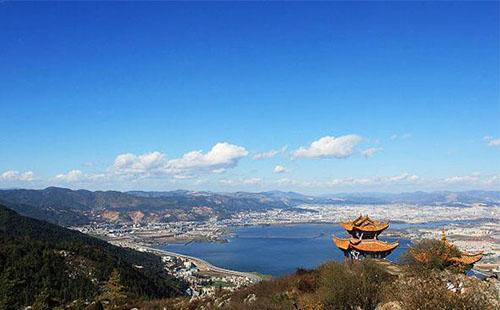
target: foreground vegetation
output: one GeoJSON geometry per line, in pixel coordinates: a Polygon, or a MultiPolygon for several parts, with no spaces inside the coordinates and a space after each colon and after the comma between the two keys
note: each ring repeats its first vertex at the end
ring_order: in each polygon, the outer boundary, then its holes
{"type": "Polygon", "coordinates": [[[498,309],[498,293],[493,286],[485,282],[448,271],[426,270],[417,271],[409,266],[402,269],[400,275],[391,275],[376,261],[366,260],[350,264],[328,263],[314,270],[298,270],[295,274],[262,283],[231,294],[222,293],[213,298],[201,300],[180,306],[184,309],[289,309],[397,309],[478,309],[498,309]],[[462,289],[458,291],[451,291],[447,286],[448,281],[455,283],[462,283],[462,289]]]}
{"type": "Polygon", "coordinates": [[[412,249],[403,255],[403,265],[388,265],[387,261],[367,260],[348,263],[329,262],[313,270],[300,269],[294,274],[271,280],[231,293],[220,291],[216,296],[192,301],[173,300],[157,300],[153,302],[139,303],[135,306],[145,309],[161,309],[166,305],[170,308],[196,310],[224,309],[239,310],[309,309],[382,310],[434,310],[461,309],[466,310],[500,309],[498,283],[496,279],[485,281],[465,276],[463,269],[450,264],[446,258],[460,256],[461,252],[457,248],[438,240],[424,240],[415,244],[412,249]],[[434,258],[423,262],[414,259],[410,252],[416,250],[434,258]]]}

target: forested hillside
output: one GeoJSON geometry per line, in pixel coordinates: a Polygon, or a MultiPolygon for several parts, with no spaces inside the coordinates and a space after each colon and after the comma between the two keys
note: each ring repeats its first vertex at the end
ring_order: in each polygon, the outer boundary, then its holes
{"type": "Polygon", "coordinates": [[[87,224],[91,221],[106,221],[110,221],[132,222],[130,214],[137,212],[144,214],[144,220],[149,222],[160,221],[164,222],[182,220],[205,220],[214,215],[223,218],[240,211],[251,210],[259,210],[273,208],[286,208],[295,206],[309,200],[305,199],[269,196],[264,193],[258,194],[246,193],[224,194],[205,192],[176,191],[170,192],[131,192],[72,190],[63,188],[50,187],[42,190],[15,189],[11,190],[0,190],[0,202],[23,215],[32,217],[65,226],[87,224]],[[203,207],[202,212],[197,207],[203,207]]]}
{"type": "Polygon", "coordinates": [[[119,275],[119,280],[124,286],[127,297],[135,299],[162,298],[182,295],[186,285],[165,273],[160,258],[154,255],[114,246],[104,241],[56,225],[22,216],[0,204],[0,309],[18,309],[32,304],[41,297],[52,305],[62,305],[77,300],[81,301],[94,300],[101,292],[103,286],[110,277],[113,271],[119,275]]]}

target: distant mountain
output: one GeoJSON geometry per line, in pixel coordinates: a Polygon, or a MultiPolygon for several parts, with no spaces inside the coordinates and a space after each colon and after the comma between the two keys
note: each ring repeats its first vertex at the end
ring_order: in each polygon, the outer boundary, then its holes
{"type": "Polygon", "coordinates": [[[144,213],[144,220],[155,221],[202,220],[214,215],[221,217],[227,217],[235,212],[249,210],[259,210],[275,208],[288,208],[301,204],[305,200],[277,198],[262,194],[224,194],[205,192],[175,191],[169,192],[145,192],[137,191],[131,192],[72,190],[62,188],[51,187],[41,190],[28,190],[24,189],[0,190],[0,201],[21,214],[66,226],[84,224],[94,221],[133,221],[134,216],[130,215],[139,212],[144,213]]]}
{"type": "Polygon", "coordinates": [[[166,274],[158,256],[118,247],[96,238],[49,223],[22,216],[0,204],[0,309],[19,309],[32,304],[37,296],[43,293],[57,306],[76,300],[93,300],[113,270],[117,270],[130,298],[160,298],[182,295],[186,286],[178,280],[166,274]]]}
{"type": "Polygon", "coordinates": [[[496,191],[436,192],[419,192],[394,194],[388,193],[354,193],[313,196],[292,192],[272,191],[256,193],[243,192],[225,193],[218,193],[202,191],[189,191],[183,190],[159,192],[133,191],[128,192],[73,190],[62,188],[51,187],[41,190],[30,190],[22,189],[0,190],[0,202],[21,214],[66,226],[85,224],[93,222],[130,222],[145,221],[149,222],[168,221],[189,221],[205,220],[214,216],[221,218],[226,218],[237,212],[273,209],[285,209],[296,208],[303,204],[329,204],[333,205],[350,204],[380,204],[403,203],[435,205],[466,205],[474,203],[481,203],[492,205],[500,203],[500,192],[496,191]]]}
{"type": "Polygon", "coordinates": [[[441,205],[467,204],[476,203],[482,203],[487,205],[500,203],[500,191],[472,191],[454,192],[450,191],[428,192],[416,191],[418,192],[392,193],[351,193],[326,195],[322,197],[333,199],[340,199],[344,201],[348,201],[358,203],[374,203],[372,204],[403,203],[441,205]]]}

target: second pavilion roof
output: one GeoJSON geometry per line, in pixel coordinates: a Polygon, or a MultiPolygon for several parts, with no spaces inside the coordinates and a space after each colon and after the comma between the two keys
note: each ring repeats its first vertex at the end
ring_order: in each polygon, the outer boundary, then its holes
{"type": "Polygon", "coordinates": [[[375,239],[366,239],[346,238],[346,239],[333,236],[333,240],[335,244],[339,249],[344,250],[348,250],[353,249],[364,252],[382,252],[391,251],[395,249],[395,248],[399,246],[399,242],[394,242],[390,243],[382,241],[375,239]]]}

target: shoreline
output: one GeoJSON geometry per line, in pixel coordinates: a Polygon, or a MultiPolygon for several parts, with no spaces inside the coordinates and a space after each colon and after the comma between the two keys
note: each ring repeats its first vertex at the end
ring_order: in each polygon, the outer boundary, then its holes
{"type": "Polygon", "coordinates": [[[173,252],[151,247],[145,246],[138,246],[138,249],[147,251],[160,256],[172,256],[190,261],[198,267],[200,271],[220,273],[221,274],[234,276],[245,277],[251,280],[252,282],[257,283],[265,279],[264,278],[255,273],[232,270],[216,266],[200,258],[182,254],[173,252]]]}
{"type": "MultiPolygon", "coordinates": [[[[488,221],[493,219],[487,218],[472,220],[453,220],[441,221],[441,220],[419,223],[410,223],[402,221],[390,221],[394,225],[392,233],[387,235],[388,238],[400,238],[410,240],[430,238],[440,238],[441,234],[441,227],[446,226],[448,234],[454,243],[469,251],[484,251],[488,254],[483,258],[483,263],[499,265],[499,253],[496,247],[497,241],[491,240],[491,235],[496,230],[494,226],[486,227],[477,224],[484,220],[488,221]]],[[[260,281],[267,277],[254,273],[228,269],[216,266],[201,258],[184,254],[173,252],[159,248],[163,245],[168,244],[187,244],[201,242],[217,243],[222,241],[214,238],[204,239],[192,238],[194,239],[185,239],[180,242],[172,240],[156,240],[153,242],[139,238],[136,234],[134,238],[125,238],[127,237],[116,238],[115,241],[129,247],[146,249],[158,255],[167,255],[188,260],[195,264],[202,272],[241,277],[245,277],[254,281],[260,281]]],[[[225,234],[217,238],[223,238],[227,242],[236,231],[241,228],[286,226],[317,225],[334,225],[337,223],[327,222],[306,221],[299,223],[255,223],[243,225],[233,225],[226,227],[225,234]]],[[[492,222],[498,222],[494,218],[492,222]]],[[[108,241],[113,241],[106,238],[104,239],[108,241]]],[[[172,250],[176,251],[175,247],[172,250]]]]}

